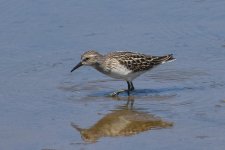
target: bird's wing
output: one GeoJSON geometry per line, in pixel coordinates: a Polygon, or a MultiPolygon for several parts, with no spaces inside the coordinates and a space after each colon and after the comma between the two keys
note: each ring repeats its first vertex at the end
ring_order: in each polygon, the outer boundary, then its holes
{"type": "Polygon", "coordinates": [[[127,69],[132,70],[132,72],[145,71],[149,70],[149,69],[153,68],[153,67],[163,63],[174,59],[172,55],[172,54],[167,55],[163,56],[156,56],[146,55],[138,53],[130,52],[126,52],[118,51],[120,52],[115,52],[110,54],[109,57],[117,59],[120,63],[122,65],[126,66],[127,69]]]}

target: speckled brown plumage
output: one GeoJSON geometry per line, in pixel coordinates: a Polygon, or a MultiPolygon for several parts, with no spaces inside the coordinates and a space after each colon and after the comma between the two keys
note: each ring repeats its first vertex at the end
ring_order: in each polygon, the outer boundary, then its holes
{"type": "Polygon", "coordinates": [[[132,70],[132,72],[145,71],[149,70],[149,69],[153,68],[153,67],[163,63],[174,59],[172,54],[167,55],[163,56],[154,56],[137,53],[131,52],[123,52],[117,51],[119,52],[113,52],[106,56],[109,58],[114,58],[118,60],[120,64],[126,66],[127,69],[132,70]]]}

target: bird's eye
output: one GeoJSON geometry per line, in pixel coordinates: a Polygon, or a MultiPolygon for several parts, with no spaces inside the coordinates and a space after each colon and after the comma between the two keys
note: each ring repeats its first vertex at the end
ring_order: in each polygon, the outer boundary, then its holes
{"type": "Polygon", "coordinates": [[[82,61],[86,61],[89,60],[89,57],[87,57],[82,61]]]}

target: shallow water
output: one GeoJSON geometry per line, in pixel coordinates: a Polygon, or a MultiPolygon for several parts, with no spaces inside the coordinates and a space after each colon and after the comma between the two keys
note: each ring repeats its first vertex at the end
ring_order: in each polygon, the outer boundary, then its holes
{"type": "Polygon", "coordinates": [[[216,149],[220,150],[225,148],[225,121],[224,117],[225,111],[225,72],[224,68],[225,62],[225,32],[224,28],[225,22],[224,0],[206,1],[208,0],[172,1],[97,1],[56,1],[0,0],[0,106],[0,149],[31,149],[35,150],[88,149],[177,149],[183,150],[216,149]],[[127,107],[127,94],[122,94],[117,98],[108,97],[108,94],[127,87],[125,82],[109,78],[88,67],[80,68],[71,74],[70,71],[75,64],[79,62],[80,56],[86,49],[96,49],[103,54],[115,50],[132,50],[147,54],[160,55],[173,53],[177,60],[160,66],[136,79],[134,85],[136,89],[132,94],[132,100],[127,107]],[[89,129],[85,139],[80,132],[79,128],[89,129]],[[93,141],[87,141],[88,137],[92,137],[93,141]]]}

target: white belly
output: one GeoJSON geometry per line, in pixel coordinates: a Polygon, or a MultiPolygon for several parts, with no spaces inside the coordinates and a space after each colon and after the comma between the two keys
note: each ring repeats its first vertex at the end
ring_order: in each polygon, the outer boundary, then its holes
{"type": "Polygon", "coordinates": [[[137,77],[147,71],[136,72],[134,73],[133,74],[132,70],[127,69],[124,65],[122,65],[115,59],[110,59],[110,61],[106,61],[105,65],[94,66],[96,67],[94,68],[101,72],[113,78],[129,81],[131,81],[137,77]]]}
{"type": "Polygon", "coordinates": [[[113,78],[120,79],[128,81],[131,81],[143,73],[145,72],[137,72],[133,73],[133,72],[122,65],[118,65],[117,67],[111,68],[110,72],[107,73],[107,75],[113,78]]]}

